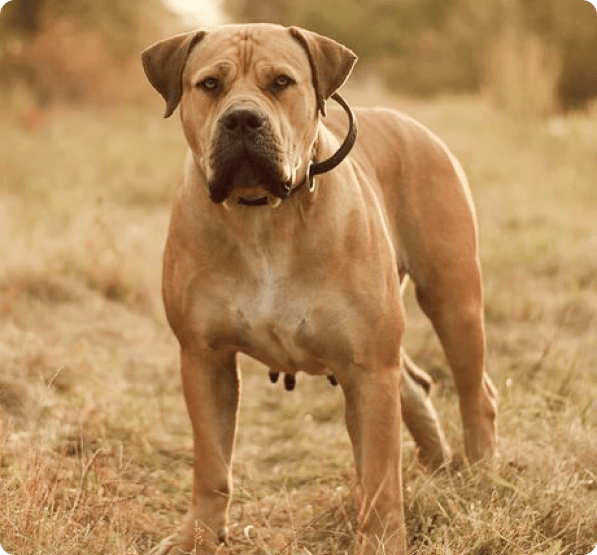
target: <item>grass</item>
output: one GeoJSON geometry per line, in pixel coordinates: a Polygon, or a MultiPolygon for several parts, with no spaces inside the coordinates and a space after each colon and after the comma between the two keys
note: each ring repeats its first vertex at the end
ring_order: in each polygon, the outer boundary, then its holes
{"type": "MultiPolygon", "coordinates": [[[[184,514],[191,487],[191,437],[177,372],[177,347],[163,316],[159,294],[160,263],[173,188],[178,180],[185,150],[177,121],[162,122],[160,105],[151,113],[125,107],[111,113],[53,109],[32,120],[4,113],[0,141],[0,366],[0,544],[12,555],[142,554],[169,532],[184,514]]],[[[403,461],[407,525],[412,554],[587,555],[597,543],[597,263],[595,114],[530,122],[507,119],[473,98],[447,98],[428,103],[396,98],[364,98],[352,90],[353,103],[384,103],[401,108],[433,128],[462,160],[471,181],[479,215],[484,269],[490,371],[501,393],[500,452],[493,475],[484,477],[463,467],[449,475],[430,476],[418,465],[411,440],[406,435],[403,461]]],[[[343,423],[343,396],[325,381],[301,375],[293,394],[271,384],[262,368],[246,360],[242,411],[235,467],[236,488],[231,510],[231,543],[221,554],[341,555],[351,553],[356,517],[351,451],[343,423]]],[[[463,452],[454,388],[436,339],[408,290],[406,302],[409,318],[406,342],[411,355],[436,378],[434,400],[454,449],[463,452]]]]}
{"type": "Polygon", "coordinates": [[[553,113],[557,105],[557,89],[562,76],[562,56],[561,52],[534,33],[523,28],[520,22],[522,18],[512,18],[504,27],[495,40],[486,61],[487,68],[484,87],[486,93],[496,105],[518,117],[527,118],[540,117],[553,113]]]}

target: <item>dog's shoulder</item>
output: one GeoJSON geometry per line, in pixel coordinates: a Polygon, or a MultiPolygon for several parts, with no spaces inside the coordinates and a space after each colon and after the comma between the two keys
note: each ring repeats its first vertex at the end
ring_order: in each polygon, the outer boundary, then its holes
{"type": "MultiPolygon", "coordinates": [[[[354,109],[358,127],[358,136],[355,152],[356,158],[373,164],[376,168],[392,166],[394,171],[404,164],[423,164],[446,166],[451,166],[453,157],[446,145],[438,136],[421,122],[399,110],[383,107],[363,108],[359,107],[354,109]]],[[[340,141],[346,130],[346,118],[340,109],[332,108],[324,123],[340,141]]]]}

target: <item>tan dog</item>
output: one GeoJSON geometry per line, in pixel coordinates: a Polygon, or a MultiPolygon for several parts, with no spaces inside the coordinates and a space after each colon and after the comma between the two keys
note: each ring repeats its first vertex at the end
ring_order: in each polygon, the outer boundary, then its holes
{"type": "MultiPolygon", "coordinates": [[[[172,37],[147,49],[142,56],[149,80],[167,101],[167,117],[180,105],[183,129],[190,148],[182,186],[176,196],[164,260],[163,293],[168,320],[180,343],[184,394],[194,431],[195,458],[192,500],[183,525],[152,552],[162,555],[192,551],[211,555],[226,537],[227,513],[232,486],[231,465],[236,426],[240,376],[235,357],[240,351],[291,377],[300,370],[335,377],[345,393],[347,426],[353,446],[362,499],[360,523],[366,553],[403,554],[406,548],[401,479],[401,339],[404,323],[400,281],[408,274],[413,278],[419,303],[435,327],[452,370],[459,395],[466,451],[472,462],[491,456],[495,449],[496,392],[486,373],[482,291],[475,217],[470,192],[460,165],[433,134],[408,117],[389,110],[358,110],[359,139],[347,158],[315,179],[310,165],[346,155],[351,146],[339,148],[348,131],[344,111],[331,108],[326,118],[326,101],[347,79],[357,57],[348,49],[332,40],[301,29],[267,25],[245,25],[172,37]]],[[[403,411],[421,446],[431,437],[428,459],[443,460],[447,452],[432,409],[408,376],[403,393],[403,411]],[[424,421],[419,430],[412,420],[419,413],[424,421]]]]}

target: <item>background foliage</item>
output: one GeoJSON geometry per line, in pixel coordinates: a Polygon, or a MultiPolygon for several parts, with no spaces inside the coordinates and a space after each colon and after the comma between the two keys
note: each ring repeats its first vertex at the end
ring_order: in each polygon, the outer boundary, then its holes
{"type": "MultiPolygon", "coordinates": [[[[597,12],[586,0],[489,0],[482,3],[470,0],[223,0],[223,8],[233,21],[263,21],[300,25],[333,37],[353,48],[359,55],[361,72],[378,74],[394,90],[424,96],[447,92],[483,93],[497,106],[517,115],[546,115],[559,109],[584,108],[597,94],[597,72],[595,66],[597,47],[597,12]]],[[[55,100],[78,101],[82,100],[111,101],[129,91],[132,64],[137,64],[137,52],[149,41],[176,29],[174,19],[161,0],[140,0],[133,2],[77,0],[13,0],[2,11],[0,18],[0,82],[11,85],[24,83],[41,104],[55,100]]]]}
{"type": "MultiPolygon", "coordinates": [[[[539,111],[562,107],[582,106],[597,95],[597,73],[595,69],[597,46],[597,14],[593,6],[584,0],[491,0],[480,2],[472,0],[305,0],[298,2],[287,0],[225,0],[226,9],[237,19],[243,21],[266,21],[298,24],[331,36],[351,46],[364,61],[374,65],[394,88],[411,93],[427,95],[447,91],[488,91],[500,105],[510,102],[505,96],[515,92],[502,90],[508,81],[547,80],[552,106],[541,106],[539,111]],[[506,71],[507,79],[500,75],[506,71]]],[[[523,86],[525,94],[530,94],[528,88],[523,86]]]]}
{"type": "Polygon", "coordinates": [[[17,97],[25,92],[32,95],[34,103],[41,106],[58,101],[65,102],[94,102],[105,103],[132,96],[137,93],[132,76],[137,77],[138,53],[149,41],[162,35],[174,18],[159,0],[139,0],[134,2],[78,0],[12,0],[0,12],[0,86],[17,91],[17,97]]]}

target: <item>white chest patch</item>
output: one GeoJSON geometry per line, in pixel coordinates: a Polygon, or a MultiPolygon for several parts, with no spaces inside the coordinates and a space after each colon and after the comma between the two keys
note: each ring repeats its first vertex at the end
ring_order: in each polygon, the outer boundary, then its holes
{"type": "Polygon", "coordinates": [[[267,319],[274,316],[275,312],[275,302],[277,282],[276,273],[273,267],[266,258],[263,258],[260,270],[260,278],[258,287],[254,298],[251,304],[252,311],[257,319],[267,319]]]}
{"type": "Polygon", "coordinates": [[[297,333],[304,324],[308,316],[306,310],[307,303],[293,296],[294,292],[287,287],[289,280],[282,277],[276,264],[267,257],[262,257],[256,267],[258,273],[254,288],[244,289],[244,294],[237,299],[237,311],[242,329],[242,336],[247,345],[246,354],[254,357],[271,366],[290,371],[307,370],[313,365],[310,354],[296,342],[297,333]]]}

